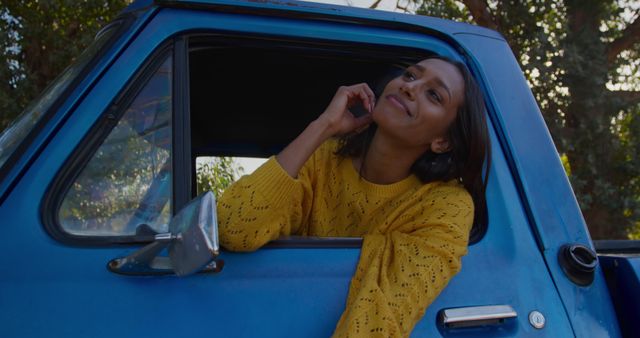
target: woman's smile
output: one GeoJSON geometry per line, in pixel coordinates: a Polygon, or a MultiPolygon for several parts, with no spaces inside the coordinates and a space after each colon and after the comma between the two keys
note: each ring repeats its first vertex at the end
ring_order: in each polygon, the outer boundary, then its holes
{"type": "Polygon", "coordinates": [[[404,111],[408,116],[412,117],[412,115],[406,104],[396,95],[394,94],[390,94],[384,97],[396,107],[404,111]]]}

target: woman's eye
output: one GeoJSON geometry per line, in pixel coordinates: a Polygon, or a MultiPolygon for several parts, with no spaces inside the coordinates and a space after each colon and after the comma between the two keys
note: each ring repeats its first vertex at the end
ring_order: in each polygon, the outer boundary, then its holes
{"type": "Polygon", "coordinates": [[[408,80],[410,81],[415,80],[415,78],[414,74],[409,71],[406,71],[403,73],[403,77],[408,80]]]}
{"type": "Polygon", "coordinates": [[[428,90],[427,92],[427,96],[434,99],[436,102],[441,103],[441,99],[437,91],[433,90],[428,90]]]}

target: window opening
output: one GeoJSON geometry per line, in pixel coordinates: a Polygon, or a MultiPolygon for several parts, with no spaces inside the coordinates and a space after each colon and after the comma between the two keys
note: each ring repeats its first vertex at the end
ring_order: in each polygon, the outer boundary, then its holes
{"type": "Polygon", "coordinates": [[[212,191],[215,195],[218,199],[227,187],[244,175],[248,175],[252,173],[268,159],[264,158],[246,157],[223,156],[204,156],[196,158],[196,173],[197,195],[207,191],[212,191]]]}

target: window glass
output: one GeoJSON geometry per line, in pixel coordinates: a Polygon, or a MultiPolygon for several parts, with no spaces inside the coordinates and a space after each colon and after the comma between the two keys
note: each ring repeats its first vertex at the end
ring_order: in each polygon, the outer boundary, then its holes
{"type": "Polygon", "coordinates": [[[171,145],[172,89],[172,59],[168,57],[139,92],[118,123],[98,149],[72,185],[62,203],[59,213],[60,223],[64,230],[74,235],[87,236],[133,235],[139,224],[146,224],[160,232],[166,232],[171,213],[172,167],[171,145]]]}
{"type": "Polygon", "coordinates": [[[196,175],[197,191],[198,195],[206,191],[212,191],[218,198],[230,184],[234,182],[243,175],[247,175],[252,173],[268,159],[264,158],[242,157],[213,157],[204,156],[196,158],[196,175]]]}
{"type": "Polygon", "coordinates": [[[9,127],[4,130],[0,135],[0,166],[1,168],[27,134],[33,129],[36,124],[55,101],[93,58],[98,52],[109,40],[117,30],[121,23],[116,20],[116,23],[106,27],[77,59],[74,64],[70,66],[60,75],[49,86],[38,99],[33,101],[12,123],[9,127]]]}

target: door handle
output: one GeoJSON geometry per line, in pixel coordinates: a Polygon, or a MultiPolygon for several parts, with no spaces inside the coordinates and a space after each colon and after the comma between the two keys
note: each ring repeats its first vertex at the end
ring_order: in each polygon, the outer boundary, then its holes
{"type": "Polygon", "coordinates": [[[489,306],[481,306],[467,307],[444,309],[439,312],[438,319],[438,323],[445,328],[455,328],[481,326],[502,324],[508,319],[517,317],[517,313],[510,305],[491,305],[489,306]]]}

